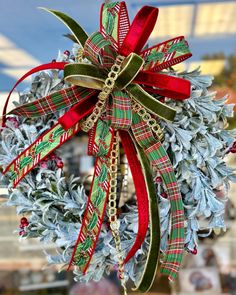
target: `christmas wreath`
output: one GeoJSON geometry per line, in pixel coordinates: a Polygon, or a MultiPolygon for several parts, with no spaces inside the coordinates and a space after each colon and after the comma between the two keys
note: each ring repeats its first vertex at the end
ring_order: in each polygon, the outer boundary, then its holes
{"type": "Polygon", "coordinates": [[[143,49],[156,23],[158,8],[143,6],[130,24],[125,2],[115,2],[102,5],[99,31],[89,36],[76,21],[61,12],[46,9],[66,24],[72,34],[68,36],[75,42],[71,53],[67,50],[50,63],[39,66],[26,73],[14,86],[7,99],[3,112],[3,123],[1,131],[0,163],[3,168],[2,180],[9,187],[9,195],[6,205],[17,207],[17,213],[23,215],[18,233],[23,237],[32,238],[39,237],[44,242],[53,241],[58,248],[58,256],[47,255],[50,263],[64,263],[69,268],[73,265],[76,279],[82,281],[99,280],[116,265],[122,285],[126,291],[126,280],[131,279],[142,293],[149,290],[155,277],[158,265],[162,273],[174,280],[180,267],[184,249],[196,255],[198,238],[202,230],[217,231],[225,228],[223,215],[230,181],[235,180],[234,171],[225,164],[224,157],[233,145],[235,132],[226,130],[227,118],[233,115],[233,106],[225,104],[226,98],[215,100],[215,93],[208,91],[213,78],[200,75],[199,71],[176,73],[172,66],[192,56],[183,35],[153,46],[143,49]],[[94,174],[89,195],[87,196],[80,178],[72,176],[65,177],[59,148],[81,130],[88,133],[88,154],[95,158],[94,174]],[[125,177],[120,168],[121,146],[127,159],[135,187],[135,202],[126,204],[117,212],[125,177]],[[8,101],[16,86],[31,74],[35,74],[30,87],[21,95],[15,109],[6,114],[8,101]]]}

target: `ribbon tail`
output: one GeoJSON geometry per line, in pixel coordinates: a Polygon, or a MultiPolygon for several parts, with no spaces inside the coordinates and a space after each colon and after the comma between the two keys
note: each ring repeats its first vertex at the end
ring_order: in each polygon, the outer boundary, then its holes
{"type": "Polygon", "coordinates": [[[159,141],[144,150],[146,154],[149,158],[153,166],[157,168],[165,184],[170,202],[171,210],[171,231],[167,250],[165,254],[161,268],[161,273],[168,275],[169,280],[173,282],[176,277],[178,272],[183,258],[185,233],[184,226],[184,212],[182,198],[179,190],[177,181],[174,172],[172,164],[167,153],[159,141]]]}
{"type": "Polygon", "coordinates": [[[135,148],[133,143],[129,135],[126,131],[119,131],[120,136],[122,145],[124,149],[131,171],[135,187],[136,193],[139,220],[138,221],[138,231],[135,242],[130,250],[127,255],[124,262],[127,263],[135,254],[142,244],[146,236],[149,220],[148,197],[145,180],[143,174],[141,166],[137,157],[135,148]]]}
{"type": "Polygon", "coordinates": [[[150,163],[142,148],[141,148],[133,138],[133,142],[137,151],[144,175],[147,188],[148,192],[149,210],[149,215],[150,221],[149,225],[150,231],[150,244],[142,276],[136,286],[135,290],[133,291],[148,292],[152,286],[155,279],[158,266],[160,247],[161,234],[160,231],[160,223],[159,212],[156,194],[156,190],[154,184],[152,180],[153,176],[150,169],[150,163]]]}
{"type": "Polygon", "coordinates": [[[164,262],[161,267],[161,272],[168,275],[169,280],[173,281],[176,277],[182,261],[184,249],[184,214],[182,198],[180,193],[172,164],[167,153],[159,141],[155,139],[149,126],[143,121],[141,119],[137,113],[133,113],[133,120],[132,131],[139,145],[143,148],[146,155],[154,168],[160,173],[166,188],[171,207],[171,231],[168,248],[165,254],[164,262]]]}
{"type": "Polygon", "coordinates": [[[83,218],[81,228],[69,265],[68,271],[73,264],[79,267],[79,268],[84,274],[88,268],[96,247],[104,218],[109,191],[110,181],[110,159],[109,157],[114,136],[114,130],[105,121],[99,120],[95,126],[94,126],[89,135],[88,154],[97,156],[95,165],[94,174],[87,205],[83,218]]]}
{"type": "Polygon", "coordinates": [[[22,105],[10,111],[7,115],[13,114],[19,116],[27,117],[30,118],[34,118],[50,114],[62,110],[66,108],[71,107],[77,103],[85,99],[85,100],[94,95],[96,91],[76,86],[70,87],[50,94],[35,101],[28,103],[22,105]]]}
{"type": "Polygon", "coordinates": [[[96,98],[95,97],[88,99],[84,100],[77,104],[61,117],[55,125],[51,128],[45,132],[38,138],[16,158],[10,163],[4,171],[3,174],[10,173],[10,178],[13,183],[14,188],[37,164],[38,164],[44,159],[51,153],[69,139],[80,130],[80,126],[78,122],[90,113],[91,113],[94,107],[94,103],[96,103],[96,98]]]}
{"type": "Polygon", "coordinates": [[[88,36],[87,34],[81,26],[73,19],[67,15],[59,11],[54,10],[42,7],[39,7],[39,8],[48,12],[52,14],[65,24],[72,33],[75,38],[79,44],[80,44],[83,48],[85,43],[88,38],[88,36]]]}
{"type": "Polygon", "coordinates": [[[104,157],[98,157],[95,164],[94,175],[89,197],[85,213],[83,219],[78,239],[75,246],[70,263],[67,270],[71,268],[72,264],[76,265],[84,275],[88,268],[94,252],[96,247],[97,241],[98,240],[105,214],[107,201],[109,193],[109,181],[110,177],[109,170],[109,159],[104,157]]]}

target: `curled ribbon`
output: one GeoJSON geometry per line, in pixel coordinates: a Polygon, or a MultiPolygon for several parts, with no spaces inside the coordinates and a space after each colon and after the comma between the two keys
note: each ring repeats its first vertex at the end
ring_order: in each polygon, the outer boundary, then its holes
{"type": "Polygon", "coordinates": [[[55,69],[64,70],[64,80],[73,85],[36,101],[20,106],[8,113],[20,116],[35,117],[52,113],[69,107],[68,111],[58,120],[57,124],[43,134],[25,150],[5,169],[4,173],[9,173],[15,187],[37,164],[81,129],[88,118],[96,117],[89,131],[88,153],[96,157],[94,176],[87,205],[78,239],[75,246],[69,267],[73,264],[77,265],[81,271],[86,272],[93,255],[99,235],[104,217],[109,190],[109,166],[110,148],[113,142],[114,130],[119,130],[119,135],[130,166],[136,191],[139,220],[137,237],[125,260],[125,264],[132,258],[143,242],[150,224],[150,246],[144,272],[137,288],[143,292],[148,290],[152,284],[157,269],[160,240],[160,231],[156,194],[151,171],[158,171],[164,182],[171,205],[172,230],[170,234],[169,245],[160,270],[169,276],[170,281],[176,277],[182,258],[184,246],[184,215],[182,201],[170,159],[161,144],[159,131],[157,122],[158,118],[172,121],[175,116],[175,110],[156,99],[156,94],[169,98],[182,100],[190,97],[190,85],[189,81],[157,72],[183,61],[191,56],[188,45],[183,36],[177,37],[142,51],[155,25],[159,9],[148,6],[141,8],[130,25],[125,2],[115,2],[101,5],[100,31],[88,36],[81,26],[68,16],[58,11],[45,9],[64,22],[83,49],[83,55],[89,62],[79,61],[75,63],[51,63],[37,67],[26,74],[17,82],[9,95],[2,115],[5,121],[7,106],[11,93],[18,84],[31,74],[46,69],[55,69]],[[107,97],[103,97],[101,114],[95,112],[104,93],[109,89],[107,97]],[[120,58],[120,63],[118,68],[115,62],[120,58]]]}

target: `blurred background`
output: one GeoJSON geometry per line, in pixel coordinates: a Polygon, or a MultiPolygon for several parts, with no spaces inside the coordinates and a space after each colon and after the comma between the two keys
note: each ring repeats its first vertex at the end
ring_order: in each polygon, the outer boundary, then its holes
{"type": "MultiPolygon", "coordinates": [[[[217,1],[205,0],[162,0],[156,1],[126,0],[131,20],[142,5],[152,5],[160,8],[158,21],[150,40],[150,45],[183,34],[189,42],[193,57],[189,60],[177,66],[178,70],[191,70],[201,66],[202,73],[216,76],[212,87],[218,91],[218,98],[229,93],[229,102],[236,102],[236,1],[232,0],[217,1]]],[[[99,11],[102,0],[59,0],[55,1],[45,0],[0,0],[0,105],[1,109],[7,94],[17,79],[34,66],[48,62],[57,57],[58,50],[70,50],[72,46],[71,41],[62,36],[67,32],[64,26],[53,17],[36,8],[40,6],[52,8],[63,11],[78,20],[89,34],[98,29],[99,20],[99,11]]],[[[82,285],[75,284],[71,273],[58,272],[57,268],[45,269],[46,261],[43,253],[44,247],[36,241],[18,240],[18,234],[13,232],[18,228],[20,217],[17,217],[14,209],[0,208],[0,294],[65,294],[80,295],[121,294],[115,274],[98,284],[94,283],[86,287],[82,285]]],[[[236,225],[235,218],[236,188],[232,187],[230,195],[231,201],[228,206],[226,213],[229,230],[221,236],[213,235],[201,242],[197,256],[187,255],[183,268],[176,283],[170,286],[165,278],[160,278],[156,281],[150,294],[236,294],[236,225]]],[[[80,141],[80,150],[75,139],[66,149],[65,153],[71,160],[72,154],[80,160],[80,167],[68,161],[68,168],[70,172],[79,173],[91,172],[93,162],[85,156],[86,140],[80,141]]],[[[0,187],[0,198],[6,194],[6,189],[0,187]]],[[[234,167],[236,162],[234,154],[229,160],[234,167]]],[[[17,89],[22,91],[27,85],[27,81],[17,89]]],[[[54,249],[54,245],[47,245],[46,250],[54,249]]]]}

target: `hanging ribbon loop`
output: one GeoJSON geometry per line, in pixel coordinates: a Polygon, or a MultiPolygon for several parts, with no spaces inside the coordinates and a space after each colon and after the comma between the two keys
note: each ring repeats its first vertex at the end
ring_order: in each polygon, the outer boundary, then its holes
{"type": "Polygon", "coordinates": [[[156,23],[157,18],[158,14],[158,9],[154,7],[147,6],[143,6],[140,10],[135,17],[128,32],[120,49],[119,52],[122,55],[127,56],[132,52],[139,54],[142,49],[146,43],[156,23]]]}

